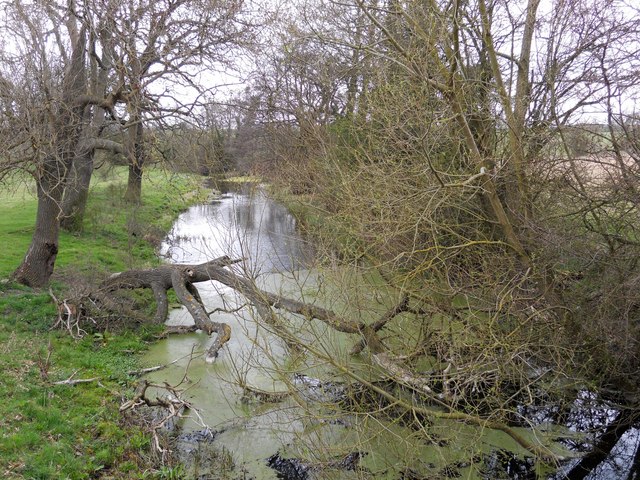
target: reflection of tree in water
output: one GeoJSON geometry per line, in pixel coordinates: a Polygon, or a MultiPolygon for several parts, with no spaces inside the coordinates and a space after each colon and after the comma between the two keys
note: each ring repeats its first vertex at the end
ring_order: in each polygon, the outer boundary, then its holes
{"type": "Polygon", "coordinates": [[[255,200],[245,199],[241,197],[236,197],[232,205],[228,216],[229,220],[228,224],[231,227],[235,226],[239,232],[251,232],[256,230],[256,226],[257,224],[259,229],[259,218],[257,223],[254,218],[256,209],[255,206],[255,200]]]}
{"type": "Polygon", "coordinates": [[[296,231],[296,222],[294,217],[289,213],[285,207],[272,201],[263,193],[258,190],[249,195],[243,194],[236,194],[226,209],[224,222],[235,237],[233,243],[241,248],[243,256],[248,257],[251,265],[264,271],[289,270],[305,260],[307,249],[296,231]]]}
{"type": "MultiPolygon", "coordinates": [[[[630,409],[618,409],[618,407],[600,399],[594,393],[584,390],[578,393],[578,396],[570,408],[557,408],[565,414],[558,416],[555,411],[553,423],[567,426],[570,430],[587,435],[571,439],[561,440],[569,449],[578,452],[586,452],[582,457],[566,462],[555,475],[551,476],[551,480],[623,480],[640,479],[640,428],[638,412],[630,409]]],[[[542,419],[544,415],[537,417],[542,419]]]]}
{"type": "Polygon", "coordinates": [[[544,477],[538,476],[536,463],[532,457],[523,456],[515,452],[506,450],[497,450],[484,458],[483,478],[497,478],[526,479],[545,478],[551,480],[640,480],[640,413],[631,409],[620,409],[616,401],[604,399],[595,393],[586,389],[579,391],[572,401],[553,404],[548,398],[542,397],[532,404],[522,404],[517,406],[518,416],[513,418],[512,422],[521,427],[538,426],[544,428],[550,425],[564,427],[574,434],[562,436],[559,429],[556,441],[576,454],[561,462],[557,472],[544,477]]]}
{"type": "Polygon", "coordinates": [[[585,455],[562,476],[555,477],[569,480],[596,479],[609,479],[613,480],[634,479],[640,478],[640,430],[634,424],[637,419],[637,413],[629,410],[622,410],[597,438],[590,452],[585,455]]]}

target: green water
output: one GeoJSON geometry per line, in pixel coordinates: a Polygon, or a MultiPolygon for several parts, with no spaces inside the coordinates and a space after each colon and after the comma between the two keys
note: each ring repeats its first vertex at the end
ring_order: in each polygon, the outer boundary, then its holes
{"type": "MultiPolygon", "coordinates": [[[[213,320],[225,322],[232,327],[232,337],[214,364],[205,364],[204,353],[212,339],[201,333],[173,336],[153,345],[143,359],[147,366],[172,364],[166,368],[149,374],[148,381],[160,384],[166,382],[184,389],[183,397],[197,407],[198,414],[190,413],[180,427],[185,432],[207,428],[221,432],[213,444],[229,451],[234,458],[235,462],[256,478],[277,478],[274,471],[266,466],[266,459],[281,450],[297,455],[304,453],[309,444],[328,443],[332,445],[347,444],[353,433],[342,424],[330,423],[338,415],[329,405],[323,408],[315,405],[314,398],[291,396],[278,403],[260,403],[251,395],[245,396],[240,385],[248,385],[253,390],[269,392],[287,392],[292,386],[293,373],[303,373],[313,378],[336,379],[331,365],[299,352],[291,355],[286,346],[279,338],[255,320],[252,310],[248,307],[234,314],[222,313],[212,316],[213,320]],[[308,408],[321,417],[328,414],[325,419],[309,415],[308,408]]],[[[290,317],[288,325],[299,338],[315,339],[315,346],[335,360],[347,361],[350,339],[345,335],[337,333],[318,322],[305,322],[290,317]]],[[[232,290],[211,285],[198,287],[208,309],[236,306],[244,302],[232,290]]],[[[300,280],[276,273],[261,276],[262,286],[290,292],[300,280]]],[[[168,323],[173,325],[192,323],[185,308],[172,311],[168,323]]],[[[354,371],[360,370],[366,374],[367,366],[355,358],[352,362],[354,371]]],[[[309,273],[305,280],[305,289],[314,281],[309,273]]],[[[343,448],[336,455],[350,453],[343,448]]]]}
{"type": "MultiPolygon", "coordinates": [[[[370,411],[345,413],[335,403],[335,398],[315,385],[346,386],[351,379],[339,373],[345,368],[370,381],[380,380],[381,375],[365,361],[348,353],[356,338],[339,333],[322,323],[289,316],[281,317],[287,329],[318,355],[312,355],[307,351],[290,351],[286,344],[257,318],[245,299],[223,285],[210,282],[196,285],[208,310],[238,310],[233,313],[219,312],[212,314],[212,320],[229,324],[233,332],[214,364],[205,364],[204,353],[212,339],[202,333],[172,336],[155,344],[143,359],[147,366],[172,364],[147,376],[152,383],[178,385],[198,412],[188,412],[179,426],[179,432],[199,431],[207,428],[218,433],[210,446],[213,450],[229,452],[236,467],[221,478],[275,479],[278,475],[267,464],[267,459],[278,452],[283,456],[305,459],[312,467],[310,478],[398,478],[401,472],[442,479],[453,472],[463,478],[490,478],[481,473],[483,455],[499,449],[524,459],[526,453],[505,433],[449,421],[425,421],[422,429],[408,428],[388,415],[377,415],[370,411]],[[278,393],[293,392],[276,402],[259,402],[254,395],[245,395],[242,385],[264,392],[278,393]],[[356,451],[363,452],[359,473],[338,468],[341,459],[356,451]]],[[[329,272],[306,268],[312,255],[309,247],[296,232],[295,221],[284,208],[258,193],[228,195],[212,204],[195,207],[181,216],[163,247],[163,254],[174,263],[197,263],[227,254],[246,260],[234,267],[238,273],[254,277],[261,288],[308,302],[316,302],[352,319],[367,320],[378,317],[396,301],[383,287],[376,288],[348,270],[333,269],[329,272]]],[[[185,308],[173,310],[167,323],[171,325],[193,324],[185,308]]],[[[185,458],[191,475],[213,473],[205,467],[185,458]]],[[[539,436],[559,436],[558,428],[550,426],[548,434],[544,429],[535,432],[539,436]]],[[[543,478],[549,473],[546,467],[538,466],[538,477],[543,478]]]]}

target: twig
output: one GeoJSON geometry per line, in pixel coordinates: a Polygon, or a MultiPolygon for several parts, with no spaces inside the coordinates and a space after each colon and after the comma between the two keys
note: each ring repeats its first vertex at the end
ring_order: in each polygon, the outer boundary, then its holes
{"type": "Polygon", "coordinates": [[[218,312],[227,313],[231,314],[236,313],[249,305],[248,303],[244,303],[238,307],[234,309],[229,310],[224,308],[218,307],[211,311],[207,312],[207,315],[211,315],[218,312]]]}
{"type": "Polygon", "coordinates": [[[127,374],[133,376],[138,376],[163,369],[176,363],[183,359],[188,357],[193,358],[194,352],[195,347],[193,347],[190,353],[177,358],[170,362],[162,365],[158,365],[153,367],[144,368],[139,370],[128,371],[127,374]]]}
{"type": "Polygon", "coordinates": [[[137,376],[144,375],[144,374],[156,371],[166,368],[166,367],[171,364],[166,364],[162,365],[158,365],[153,367],[144,368],[139,370],[136,370],[128,371],[127,374],[133,376],[137,376]]]}
{"type": "Polygon", "coordinates": [[[70,377],[65,380],[54,382],[53,381],[52,385],[74,385],[82,383],[88,383],[96,381],[100,379],[100,377],[95,377],[87,379],[79,379],[73,380],[74,376],[81,370],[76,370],[76,371],[72,373],[70,377]]]}
{"type": "Polygon", "coordinates": [[[50,287],[49,290],[49,295],[57,305],[58,315],[57,320],[51,329],[54,329],[59,327],[67,330],[73,339],[82,338],[87,332],[80,327],[80,321],[82,317],[82,305],[77,306],[73,304],[68,303],[67,299],[58,300],[50,287]]]}
{"type": "Polygon", "coordinates": [[[51,357],[53,350],[52,342],[49,339],[47,350],[47,354],[46,358],[43,358],[42,352],[38,351],[36,360],[40,371],[40,376],[43,381],[48,381],[50,366],[51,368],[51,357]]]}

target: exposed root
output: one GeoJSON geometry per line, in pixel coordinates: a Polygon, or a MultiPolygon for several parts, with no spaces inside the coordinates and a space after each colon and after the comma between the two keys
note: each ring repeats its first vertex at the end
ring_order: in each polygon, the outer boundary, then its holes
{"type": "MultiPolygon", "coordinates": [[[[67,299],[59,300],[54,294],[51,288],[49,288],[49,294],[57,306],[57,312],[58,312],[56,321],[51,328],[54,329],[58,328],[66,330],[73,338],[81,338],[85,336],[87,332],[80,326],[81,320],[86,317],[83,315],[84,309],[83,303],[72,303],[67,299]]],[[[88,317],[95,325],[96,321],[89,317],[88,317]]]]}

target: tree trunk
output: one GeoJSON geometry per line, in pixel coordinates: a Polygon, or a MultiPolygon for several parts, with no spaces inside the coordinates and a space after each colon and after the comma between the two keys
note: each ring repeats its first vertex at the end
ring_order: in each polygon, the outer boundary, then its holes
{"type": "Polygon", "coordinates": [[[46,284],[53,272],[57,255],[62,201],[68,175],[81,131],[83,105],[73,105],[79,96],[86,93],[86,80],[84,68],[85,48],[85,32],[83,28],[73,49],[71,62],[63,80],[62,93],[63,104],[51,125],[53,137],[49,147],[51,151],[39,166],[36,178],[38,202],[35,229],[30,246],[21,264],[12,275],[17,282],[34,287],[40,287],[46,284]]]}
{"type": "Polygon", "coordinates": [[[142,186],[142,178],[143,172],[142,165],[136,162],[137,163],[130,163],[129,166],[127,187],[124,198],[127,203],[134,204],[141,204],[142,186]]]}
{"type": "MultiPolygon", "coordinates": [[[[45,285],[53,272],[58,249],[60,203],[64,189],[61,182],[55,180],[55,184],[51,186],[51,180],[47,180],[47,171],[45,177],[37,180],[37,190],[38,202],[35,229],[30,246],[21,264],[13,275],[14,280],[22,284],[33,287],[40,287],[45,285]]],[[[50,159],[47,163],[50,168],[58,169],[58,159],[50,159]]]]}
{"type": "Polygon", "coordinates": [[[82,230],[84,215],[88,198],[90,184],[93,171],[95,150],[93,149],[84,149],[74,157],[70,176],[62,204],[62,210],[61,227],[68,231],[77,232],[82,230]]]}
{"type": "Polygon", "coordinates": [[[125,194],[125,201],[132,204],[140,204],[142,192],[142,181],[144,158],[143,131],[142,118],[138,115],[135,116],[134,124],[130,127],[129,136],[128,152],[129,158],[129,169],[127,187],[125,194]]]}
{"type": "MultiPolygon", "coordinates": [[[[151,288],[154,293],[157,308],[155,317],[155,321],[162,322],[167,318],[168,310],[167,290],[173,288],[180,301],[186,307],[193,318],[195,323],[193,327],[179,329],[180,333],[197,329],[201,330],[210,335],[216,333],[216,338],[213,344],[208,348],[206,361],[214,361],[222,347],[230,338],[231,330],[227,324],[211,321],[194,283],[211,280],[217,277],[216,272],[223,271],[223,267],[237,262],[225,256],[200,265],[165,265],[149,270],[133,270],[113,275],[101,286],[107,292],[122,288],[130,289],[143,288],[151,288]]],[[[99,294],[96,298],[100,300],[99,294]]]]}
{"type": "MultiPolygon", "coordinates": [[[[427,401],[437,399],[438,409],[415,407],[407,404],[407,408],[434,418],[448,418],[503,431],[527,450],[543,458],[555,458],[554,454],[538,443],[530,441],[508,425],[459,411],[450,406],[445,412],[440,408],[447,403],[432,389],[439,383],[430,375],[417,375],[399,363],[387,350],[378,333],[386,324],[402,312],[410,311],[407,297],[403,297],[398,304],[376,321],[370,324],[341,317],[333,312],[318,306],[283,297],[260,289],[251,280],[224,268],[240,261],[225,256],[199,265],[165,265],[149,270],[133,270],[113,275],[101,286],[104,290],[111,291],[121,288],[152,288],[157,301],[156,320],[165,320],[167,313],[166,291],[172,287],[181,301],[187,308],[196,322],[193,327],[178,327],[168,333],[184,333],[198,329],[217,336],[207,353],[206,361],[212,361],[217,357],[220,349],[230,339],[231,329],[227,324],[211,322],[194,283],[214,280],[232,288],[247,298],[256,308],[261,319],[270,325],[278,336],[288,344],[295,337],[283,322],[279,320],[273,309],[282,310],[301,316],[308,320],[316,319],[338,331],[356,335],[360,338],[352,353],[359,353],[365,347],[369,349],[372,361],[383,369],[391,380],[424,396],[427,401]]],[[[382,390],[376,390],[394,401],[398,401],[391,394],[382,390]]],[[[352,379],[361,380],[357,374],[353,374],[352,379]]],[[[365,385],[373,385],[365,381],[365,385]]]]}
{"type": "MultiPolygon", "coordinates": [[[[63,214],[60,226],[64,229],[70,231],[81,231],[82,227],[93,169],[94,161],[97,139],[105,122],[105,108],[96,106],[89,106],[84,109],[83,128],[74,160],[62,206],[63,214]]],[[[102,51],[102,59],[98,62],[95,57],[91,56],[91,89],[98,95],[104,95],[107,89],[109,74],[112,64],[112,57],[107,48],[102,51]]],[[[115,152],[114,147],[106,147],[115,152]]],[[[109,38],[109,32],[103,33],[109,38]]],[[[109,107],[113,108],[113,104],[109,107]]]]}

